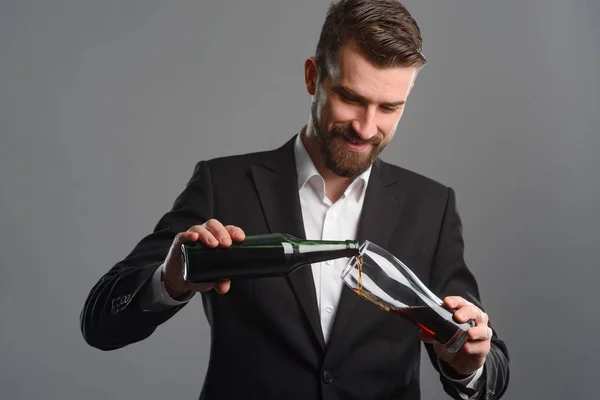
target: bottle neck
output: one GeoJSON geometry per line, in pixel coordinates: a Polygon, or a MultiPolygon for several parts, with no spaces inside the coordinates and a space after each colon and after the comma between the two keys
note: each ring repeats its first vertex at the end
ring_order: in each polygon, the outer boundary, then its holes
{"type": "Polygon", "coordinates": [[[358,253],[359,246],[358,242],[354,241],[323,241],[316,243],[297,243],[297,250],[294,249],[295,246],[288,246],[291,251],[296,251],[300,254],[314,253],[319,252],[325,252],[323,253],[332,252],[347,251],[350,253],[358,253]]]}
{"type": "Polygon", "coordinates": [[[287,254],[293,259],[297,260],[295,263],[299,265],[304,264],[315,263],[347,257],[353,257],[359,254],[359,244],[355,241],[332,241],[325,243],[321,241],[318,241],[311,244],[307,243],[303,243],[295,245],[285,245],[284,247],[287,254]]]}

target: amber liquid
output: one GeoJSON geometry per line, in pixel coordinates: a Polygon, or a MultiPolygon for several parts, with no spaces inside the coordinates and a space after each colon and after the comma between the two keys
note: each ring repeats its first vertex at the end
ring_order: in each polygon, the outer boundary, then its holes
{"type": "Polygon", "coordinates": [[[380,308],[384,310],[405,318],[412,322],[430,334],[441,343],[447,343],[450,339],[454,337],[458,330],[462,330],[451,320],[447,319],[428,306],[416,306],[404,308],[395,308],[383,303],[371,294],[362,289],[362,266],[363,262],[362,257],[358,257],[358,283],[357,288],[353,290],[362,297],[380,308]]]}
{"type": "Polygon", "coordinates": [[[361,291],[362,293],[362,272],[363,260],[362,256],[358,256],[357,258],[358,268],[358,287],[359,295],[361,291]]]}

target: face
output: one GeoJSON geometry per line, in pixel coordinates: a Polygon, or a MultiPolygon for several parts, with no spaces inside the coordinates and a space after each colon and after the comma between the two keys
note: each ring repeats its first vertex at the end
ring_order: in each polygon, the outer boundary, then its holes
{"type": "Polygon", "coordinates": [[[305,77],[308,91],[313,97],[311,112],[312,128],[319,153],[325,166],[337,175],[345,177],[354,177],[366,170],[391,140],[404,110],[405,103],[416,76],[416,69],[403,67],[381,68],[373,64],[351,45],[345,45],[338,51],[337,64],[330,69],[328,77],[318,84],[316,62],[313,57],[305,63],[305,77]]]}

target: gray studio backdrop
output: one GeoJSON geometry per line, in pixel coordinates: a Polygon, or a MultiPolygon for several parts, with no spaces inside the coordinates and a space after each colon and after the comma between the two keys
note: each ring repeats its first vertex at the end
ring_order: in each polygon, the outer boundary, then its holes
{"type": "MultiPolygon", "coordinates": [[[[278,147],[299,130],[309,115],[309,98],[303,87],[303,61],[313,53],[327,6],[326,0],[178,1],[4,0],[0,2],[0,399],[194,399],[198,396],[206,369],[209,351],[209,332],[199,297],[145,341],[114,352],[100,352],[83,343],[78,318],[86,295],[96,280],[148,233],[185,185],[199,159],[278,147]]],[[[409,0],[405,2],[423,28],[425,54],[430,62],[417,81],[393,144],[384,152],[384,158],[455,187],[464,224],[466,259],[480,282],[484,302],[512,357],[512,380],[505,399],[597,399],[599,332],[597,304],[599,231],[600,69],[600,3],[596,0],[409,0]]],[[[427,358],[423,366],[423,399],[446,398],[427,358]]]]}

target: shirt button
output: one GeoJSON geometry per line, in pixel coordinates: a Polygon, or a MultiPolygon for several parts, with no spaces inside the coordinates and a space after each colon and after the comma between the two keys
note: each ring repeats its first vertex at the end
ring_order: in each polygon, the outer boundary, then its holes
{"type": "Polygon", "coordinates": [[[325,262],[329,265],[333,265],[334,263],[334,261],[333,260],[329,260],[325,262]]]}
{"type": "Polygon", "coordinates": [[[332,306],[328,306],[327,305],[326,310],[328,313],[332,313],[334,309],[334,307],[332,306]]]}
{"type": "Polygon", "coordinates": [[[331,373],[329,371],[325,370],[323,373],[322,377],[324,382],[328,384],[332,382],[333,378],[331,373]]]}

